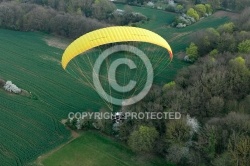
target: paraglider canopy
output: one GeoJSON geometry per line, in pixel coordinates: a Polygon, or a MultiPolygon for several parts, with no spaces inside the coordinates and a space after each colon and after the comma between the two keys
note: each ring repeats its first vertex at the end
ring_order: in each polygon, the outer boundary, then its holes
{"type": "Polygon", "coordinates": [[[113,26],[115,27],[110,27],[104,28],[90,32],[80,37],[70,44],[65,51],[62,58],[62,66],[65,70],[70,61],[75,57],[78,55],[98,46],[99,46],[111,43],[126,42],[132,41],[141,42],[151,43],[162,47],[168,50],[168,51],[170,55],[170,59],[172,60],[173,56],[171,48],[168,43],[167,41],[157,34],[151,31],[144,29],[135,27],[121,26],[113,26]]]}

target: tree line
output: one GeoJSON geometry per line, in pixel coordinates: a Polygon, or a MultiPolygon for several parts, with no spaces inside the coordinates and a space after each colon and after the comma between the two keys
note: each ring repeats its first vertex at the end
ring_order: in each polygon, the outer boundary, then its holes
{"type": "Polygon", "coordinates": [[[71,38],[75,38],[80,36],[90,31],[104,27],[112,25],[125,25],[135,23],[142,21],[147,21],[147,17],[139,13],[133,12],[132,8],[128,6],[120,13],[116,11],[116,8],[114,4],[106,0],[101,0],[95,1],[91,0],[81,1],[47,0],[42,1],[36,0],[20,0],[17,2],[11,0],[7,2],[0,1],[0,27],[5,28],[16,30],[25,31],[40,31],[48,33],[52,33],[63,36],[71,38]]]}
{"type": "Polygon", "coordinates": [[[115,4],[108,0],[55,0],[21,0],[21,2],[25,2],[28,3],[41,5],[49,7],[61,12],[79,14],[77,15],[82,15],[88,18],[92,18],[104,22],[111,24],[120,25],[126,25],[130,23],[135,23],[144,20],[148,19],[144,15],[140,14],[133,14],[133,10],[130,6],[125,6],[123,12],[118,12],[117,13],[115,4]]]}
{"type": "Polygon", "coordinates": [[[218,53],[222,53],[226,52],[235,53],[239,52],[240,53],[249,53],[250,26],[250,18],[249,20],[250,12],[250,8],[246,8],[246,9],[242,11],[242,13],[238,15],[237,19],[232,22],[229,22],[220,26],[216,29],[212,28],[209,28],[205,30],[199,31],[193,34],[190,38],[192,42],[188,48],[187,47],[186,54],[190,57],[188,58],[192,61],[196,60],[199,56],[203,56],[207,54],[211,56],[217,56],[218,53]]]}
{"type": "MultiPolygon", "coordinates": [[[[169,1],[153,0],[149,2],[152,2],[156,4],[159,3],[168,4],[165,9],[165,10],[173,12],[187,11],[189,8],[194,6],[198,4],[210,4],[214,10],[221,9],[223,9],[235,11],[240,11],[244,9],[248,6],[250,5],[250,2],[247,0],[174,0],[174,2],[178,5],[174,6],[171,4],[169,4],[169,1]]],[[[150,1],[148,0],[116,0],[119,2],[132,5],[136,5],[140,6],[145,5],[150,1]]]]}
{"type": "Polygon", "coordinates": [[[85,16],[72,14],[62,12],[58,12],[53,9],[33,4],[20,3],[14,2],[4,2],[0,4],[0,27],[10,29],[24,31],[40,31],[48,33],[52,33],[63,36],[71,38],[75,38],[90,31],[100,28],[108,26],[107,24],[98,21],[94,19],[83,17],[85,16]]]}

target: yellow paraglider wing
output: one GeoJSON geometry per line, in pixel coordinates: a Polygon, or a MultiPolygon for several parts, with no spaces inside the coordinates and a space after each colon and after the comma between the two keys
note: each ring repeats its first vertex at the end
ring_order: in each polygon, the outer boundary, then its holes
{"type": "Polygon", "coordinates": [[[105,44],[121,42],[128,42],[132,41],[143,42],[151,43],[162,47],[167,49],[170,55],[170,59],[172,60],[173,56],[171,48],[167,42],[167,41],[157,34],[151,31],[145,29],[134,27],[118,26],[116,26],[112,27],[104,28],[90,32],[80,37],[74,41],[68,46],[63,55],[62,60],[62,65],[65,70],[68,64],[73,58],[82,53],[98,46],[104,45],[105,44]]]}

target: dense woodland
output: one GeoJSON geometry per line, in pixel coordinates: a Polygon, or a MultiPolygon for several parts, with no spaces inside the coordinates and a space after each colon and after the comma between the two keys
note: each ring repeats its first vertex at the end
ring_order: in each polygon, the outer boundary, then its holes
{"type": "Polygon", "coordinates": [[[84,17],[80,15],[76,15],[67,13],[59,12],[51,8],[46,8],[38,5],[32,4],[26,4],[14,2],[9,3],[0,3],[0,27],[16,30],[27,31],[41,31],[49,33],[54,33],[58,35],[61,35],[66,37],[75,38],[82,34],[86,33],[92,30],[107,26],[107,23],[102,23],[94,19],[84,17]]]}
{"type": "Polygon", "coordinates": [[[19,2],[17,1],[4,2],[0,3],[0,27],[5,28],[16,30],[27,31],[40,31],[48,33],[51,33],[71,38],[75,38],[80,36],[90,31],[104,27],[112,25],[126,25],[130,23],[135,23],[141,21],[146,21],[147,19],[145,16],[139,13],[134,13],[132,9],[128,6],[124,9],[124,13],[122,14],[115,12],[116,8],[113,3],[106,0],[102,0],[95,2],[91,0],[85,1],[39,1],[28,0],[19,2]]]}
{"type": "Polygon", "coordinates": [[[246,8],[241,14],[235,23],[228,23],[215,29],[209,29],[197,32],[189,39],[193,42],[187,50],[187,54],[191,52],[191,56],[195,57],[196,62],[192,65],[180,71],[176,78],[173,82],[166,84],[163,88],[159,87],[154,87],[147,97],[143,101],[124,109],[128,111],[176,111],[194,117],[198,120],[199,126],[198,130],[194,130],[194,126],[185,125],[185,121],[175,120],[142,121],[126,120],[121,127],[119,136],[127,141],[131,148],[136,151],[141,146],[145,152],[152,152],[159,153],[177,165],[203,165],[226,166],[234,165],[247,166],[250,162],[250,104],[250,59],[249,55],[250,51],[250,29],[249,25],[250,19],[250,8],[246,8]],[[143,131],[146,130],[156,131],[149,134],[143,131]],[[131,132],[131,128],[135,129],[131,132]]]}

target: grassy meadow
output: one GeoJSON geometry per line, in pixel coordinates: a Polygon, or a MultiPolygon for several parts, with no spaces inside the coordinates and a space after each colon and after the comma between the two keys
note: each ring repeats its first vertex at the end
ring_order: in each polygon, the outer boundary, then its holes
{"type": "Polygon", "coordinates": [[[83,111],[90,108],[97,111],[101,106],[100,97],[88,88],[84,88],[81,84],[77,83],[72,77],[62,70],[60,63],[61,56],[63,50],[48,46],[44,40],[45,36],[44,34],[29,32],[20,32],[0,29],[0,76],[5,80],[10,80],[19,87],[32,93],[32,98],[24,96],[11,94],[6,92],[0,88],[0,117],[1,121],[0,128],[0,165],[8,166],[9,165],[22,165],[27,162],[33,160],[41,154],[61,144],[70,138],[70,134],[61,123],[61,119],[67,117],[67,113],[73,111],[83,111]]]}
{"type": "MultiPolygon", "coordinates": [[[[45,39],[52,37],[45,34],[36,32],[22,32],[0,29],[0,77],[6,80],[10,80],[19,87],[32,93],[32,98],[24,96],[11,94],[0,88],[0,118],[1,122],[0,127],[0,165],[7,166],[24,165],[34,160],[39,156],[68,141],[71,137],[70,132],[61,124],[61,119],[66,118],[69,112],[84,111],[88,109],[95,111],[99,110],[103,105],[102,99],[92,90],[78,82],[63,70],[59,63],[64,49],[49,46],[45,39]]],[[[97,134],[90,133],[86,133],[61,150],[44,160],[44,165],[67,165],[68,159],[66,156],[73,155],[73,159],[78,159],[86,163],[82,165],[97,165],[101,162],[107,165],[137,165],[141,164],[146,165],[145,161],[139,161],[134,154],[123,146],[113,142],[97,134]]],[[[134,10],[142,13],[149,17],[150,21],[140,26],[151,30],[158,33],[168,40],[174,52],[177,53],[185,48],[189,44],[188,39],[189,34],[199,29],[211,27],[215,27],[226,22],[228,18],[216,18],[212,16],[184,29],[176,29],[168,26],[176,15],[159,10],[136,7],[133,7],[134,10]]],[[[168,69],[167,76],[163,74],[159,76],[163,83],[173,80],[178,70],[187,64],[176,58],[175,58],[168,69]]],[[[158,165],[157,162],[150,161],[147,165],[158,165]]],[[[122,4],[117,7],[123,8],[122,4]]]]}
{"type": "Polygon", "coordinates": [[[151,156],[145,155],[136,155],[124,145],[121,144],[107,137],[103,136],[98,133],[93,132],[89,131],[90,132],[85,132],[78,138],[74,140],[69,144],[63,147],[41,162],[45,166],[68,166],[77,165],[82,166],[86,165],[91,166],[101,166],[99,165],[108,166],[110,165],[115,166],[130,166],[132,165],[137,166],[141,165],[146,166],[161,165],[168,166],[172,166],[162,159],[151,156]]]}

